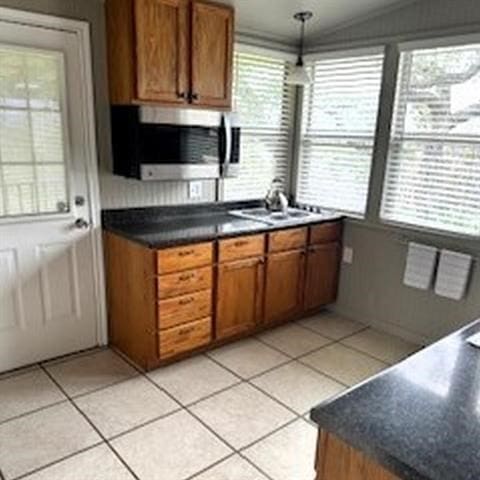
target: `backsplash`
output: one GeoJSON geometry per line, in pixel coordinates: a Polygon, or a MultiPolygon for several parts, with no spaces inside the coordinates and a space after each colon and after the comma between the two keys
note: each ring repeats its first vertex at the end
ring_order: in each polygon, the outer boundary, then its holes
{"type": "Polygon", "coordinates": [[[100,172],[100,183],[101,209],[133,208],[151,206],[173,205],[195,203],[214,202],[216,189],[215,180],[208,180],[202,181],[202,197],[193,199],[189,198],[189,182],[144,182],[128,179],[115,175],[103,169],[100,172]]]}

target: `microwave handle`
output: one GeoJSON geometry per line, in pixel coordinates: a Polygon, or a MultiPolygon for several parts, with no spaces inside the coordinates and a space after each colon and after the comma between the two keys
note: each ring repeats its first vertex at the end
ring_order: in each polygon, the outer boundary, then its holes
{"type": "Polygon", "coordinates": [[[227,176],[229,171],[229,167],[232,159],[233,151],[232,127],[230,118],[228,114],[223,114],[223,123],[225,131],[225,137],[224,135],[225,143],[225,158],[223,159],[222,174],[223,178],[227,176]]]}

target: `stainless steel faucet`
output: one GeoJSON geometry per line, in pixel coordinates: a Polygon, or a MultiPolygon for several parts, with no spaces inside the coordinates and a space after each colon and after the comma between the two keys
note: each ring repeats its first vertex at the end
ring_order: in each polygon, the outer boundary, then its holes
{"type": "Polygon", "coordinates": [[[266,206],[269,211],[276,212],[288,213],[288,200],[283,190],[283,182],[281,178],[275,177],[272,182],[271,186],[265,198],[266,206]]]}

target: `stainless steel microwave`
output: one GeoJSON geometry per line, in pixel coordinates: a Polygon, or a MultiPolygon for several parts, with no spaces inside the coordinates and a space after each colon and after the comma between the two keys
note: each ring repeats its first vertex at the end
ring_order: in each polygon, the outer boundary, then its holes
{"type": "Polygon", "coordinates": [[[160,180],[179,180],[210,179],[222,177],[233,177],[238,175],[240,159],[240,141],[241,133],[236,114],[188,109],[164,108],[145,106],[113,106],[111,111],[112,121],[112,137],[115,174],[147,181],[160,180]]]}

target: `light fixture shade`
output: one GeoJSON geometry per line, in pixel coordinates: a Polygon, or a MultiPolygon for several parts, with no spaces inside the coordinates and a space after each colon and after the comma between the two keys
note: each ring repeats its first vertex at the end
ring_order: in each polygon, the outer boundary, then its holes
{"type": "Polygon", "coordinates": [[[286,83],[290,85],[301,86],[309,86],[312,82],[311,78],[307,69],[304,65],[295,65],[292,70],[287,77],[286,83]]]}

